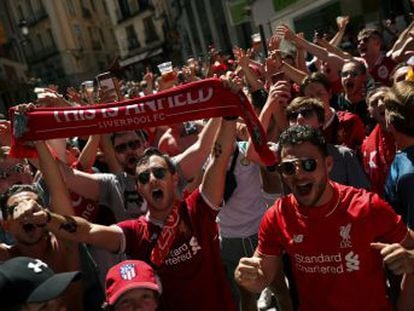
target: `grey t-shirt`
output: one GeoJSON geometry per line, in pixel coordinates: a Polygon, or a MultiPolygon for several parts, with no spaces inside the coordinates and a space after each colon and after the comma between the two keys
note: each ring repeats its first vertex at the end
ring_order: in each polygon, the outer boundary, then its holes
{"type": "Polygon", "coordinates": [[[147,209],[147,204],[137,191],[135,179],[124,172],[116,174],[95,174],[99,177],[100,191],[99,205],[100,204],[107,206],[111,209],[114,214],[116,221],[118,222],[129,219],[134,219],[146,213],[147,209]]]}

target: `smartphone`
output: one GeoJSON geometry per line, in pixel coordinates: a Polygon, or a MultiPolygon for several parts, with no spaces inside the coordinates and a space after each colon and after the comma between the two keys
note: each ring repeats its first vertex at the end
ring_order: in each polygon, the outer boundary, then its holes
{"type": "Polygon", "coordinates": [[[119,91],[116,84],[115,79],[110,72],[105,72],[96,76],[96,79],[99,87],[101,88],[105,87],[108,92],[110,91],[114,92],[113,93],[119,101],[120,97],[119,91]]]}
{"type": "Polygon", "coordinates": [[[279,81],[284,81],[286,80],[284,72],[280,71],[281,72],[278,72],[271,76],[272,85],[273,84],[274,84],[279,81]]]}

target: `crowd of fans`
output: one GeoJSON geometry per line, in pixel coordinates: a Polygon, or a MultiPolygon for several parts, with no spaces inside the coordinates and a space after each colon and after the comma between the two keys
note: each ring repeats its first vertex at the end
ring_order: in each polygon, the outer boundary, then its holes
{"type": "Polygon", "coordinates": [[[114,88],[71,87],[62,95],[54,85],[38,91],[38,101],[17,107],[20,114],[27,114],[39,107],[77,107],[144,97],[207,78],[220,78],[224,86],[248,97],[266,133],[268,144],[278,161],[273,166],[266,165],[255,149],[243,119],[236,116],[198,120],[113,133],[32,142],[38,158],[16,158],[9,155],[14,128],[9,120],[0,120],[0,201],[2,215],[0,237],[0,310],[264,310],[274,307],[280,310],[414,310],[414,158],[414,21],[403,30],[394,29],[394,40],[386,51],[381,31],[364,27],[357,36],[357,52],[353,54],[341,48],[349,18],[337,18],[338,31],[331,39],[317,34],[312,42],[281,23],[267,43],[267,56],[259,35],[252,36],[252,49],[235,48],[231,57],[211,48],[207,64],[191,57],[184,66],[159,75],[147,69],[141,81],[114,81],[114,88]]]}

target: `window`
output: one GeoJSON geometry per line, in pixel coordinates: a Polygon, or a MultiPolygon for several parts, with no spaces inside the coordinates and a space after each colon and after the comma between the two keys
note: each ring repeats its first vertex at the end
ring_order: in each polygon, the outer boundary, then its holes
{"type": "Polygon", "coordinates": [[[31,0],[27,1],[29,11],[29,15],[33,17],[35,14],[34,9],[33,11],[33,7],[31,1],[29,1],[31,0]]]}
{"type": "Polygon", "coordinates": [[[73,1],[74,0],[67,0],[67,4],[68,10],[71,16],[76,16],[76,12],[75,7],[73,1]]]}
{"type": "Polygon", "coordinates": [[[128,0],[118,0],[118,2],[122,17],[127,17],[131,15],[130,12],[129,3],[128,5],[128,0]]]}
{"type": "Polygon", "coordinates": [[[148,43],[159,40],[158,34],[157,33],[151,15],[150,17],[146,17],[143,21],[145,33],[145,38],[146,36],[145,42],[148,43]]]}
{"type": "Polygon", "coordinates": [[[73,26],[73,33],[75,38],[76,38],[78,46],[78,48],[82,48],[84,47],[83,36],[82,38],[82,33],[80,25],[76,24],[74,25],[73,26]]]}
{"type": "Polygon", "coordinates": [[[94,0],[90,0],[90,4],[93,11],[96,11],[96,9],[95,5],[94,0]]]}
{"type": "Polygon", "coordinates": [[[101,28],[98,29],[99,31],[100,38],[103,43],[105,43],[105,37],[103,33],[101,28]]]}
{"type": "Polygon", "coordinates": [[[18,5],[17,9],[18,13],[18,20],[20,21],[24,19],[24,15],[23,10],[21,5],[18,5]]]}
{"type": "Polygon", "coordinates": [[[128,43],[128,49],[131,50],[139,47],[140,46],[135,30],[133,25],[130,25],[126,27],[126,31],[128,43]]]}
{"type": "Polygon", "coordinates": [[[36,35],[36,36],[39,47],[39,50],[44,50],[45,47],[43,41],[42,36],[39,34],[36,35]]]}
{"type": "Polygon", "coordinates": [[[55,41],[53,35],[53,34],[50,28],[47,28],[46,32],[46,36],[47,40],[46,41],[46,45],[49,47],[55,47],[55,41]]]}

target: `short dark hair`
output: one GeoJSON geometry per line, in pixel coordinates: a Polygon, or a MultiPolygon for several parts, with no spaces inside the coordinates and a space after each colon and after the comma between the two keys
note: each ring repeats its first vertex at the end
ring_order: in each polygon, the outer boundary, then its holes
{"type": "MultiPolygon", "coordinates": [[[[114,145],[114,142],[117,137],[120,137],[124,135],[130,131],[123,131],[121,132],[115,132],[111,133],[110,138],[112,145],[114,145]]],[[[140,129],[139,130],[135,130],[135,132],[141,141],[145,142],[147,141],[147,135],[144,130],[140,129]]]]}
{"type": "Polygon", "coordinates": [[[352,63],[350,64],[355,64],[358,69],[361,75],[362,74],[366,74],[367,72],[367,68],[365,64],[361,61],[354,59],[349,59],[345,60],[343,65],[341,69],[342,72],[342,68],[347,64],[352,63]]]}
{"type": "Polygon", "coordinates": [[[283,148],[289,145],[298,145],[303,143],[308,142],[312,144],[318,148],[324,157],[326,157],[329,155],[326,141],[321,131],[308,126],[298,125],[290,127],[281,134],[279,141],[278,152],[280,153],[283,148]]]}
{"type": "Polygon", "coordinates": [[[150,158],[155,155],[156,156],[163,158],[167,165],[168,170],[171,174],[175,174],[176,172],[176,166],[173,162],[168,154],[162,153],[159,149],[152,147],[146,149],[140,158],[138,159],[136,167],[138,168],[138,167],[147,163],[148,163],[150,158]]]}
{"type": "Polygon", "coordinates": [[[383,36],[382,35],[377,29],[373,28],[364,28],[359,32],[357,36],[358,40],[363,37],[368,37],[368,38],[372,37],[376,37],[378,39],[382,41],[383,40],[383,36]]]}
{"type": "Polygon", "coordinates": [[[323,73],[319,72],[315,72],[308,75],[310,76],[305,77],[300,86],[300,92],[302,96],[304,96],[306,87],[310,85],[312,83],[318,83],[322,85],[327,91],[331,91],[331,84],[328,78],[323,73]]]}
{"type": "Polygon", "coordinates": [[[296,97],[296,98],[292,100],[290,104],[287,107],[285,111],[286,116],[289,120],[289,116],[293,113],[299,110],[304,107],[308,107],[314,110],[319,122],[324,125],[325,119],[325,115],[323,102],[318,99],[309,97],[296,97]]]}
{"type": "Polygon", "coordinates": [[[0,195],[0,204],[3,217],[6,221],[8,217],[13,214],[13,209],[8,206],[7,203],[8,199],[12,196],[19,193],[24,192],[30,192],[34,193],[38,195],[38,199],[37,201],[41,206],[45,206],[44,205],[43,199],[40,193],[38,188],[34,185],[30,184],[16,184],[7,189],[7,191],[0,195]]]}
{"type": "Polygon", "coordinates": [[[385,106],[388,113],[390,122],[394,127],[398,131],[404,134],[409,136],[414,137],[414,82],[405,80],[396,83],[392,86],[390,90],[386,95],[384,99],[385,106]]]}

